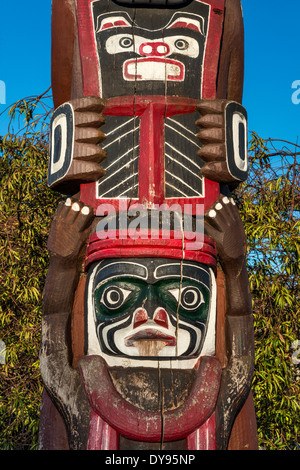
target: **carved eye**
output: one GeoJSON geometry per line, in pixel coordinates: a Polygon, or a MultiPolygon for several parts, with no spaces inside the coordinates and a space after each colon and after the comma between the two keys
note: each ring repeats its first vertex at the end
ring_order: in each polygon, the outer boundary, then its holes
{"type": "Polygon", "coordinates": [[[102,303],[107,309],[114,310],[120,308],[124,303],[131,292],[132,291],[122,288],[120,288],[116,286],[110,286],[105,289],[102,295],[102,297],[100,303],[102,303]]]}
{"type": "Polygon", "coordinates": [[[175,47],[180,50],[184,50],[188,49],[189,45],[188,41],[187,41],[183,39],[177,39],[175,42],[175,47]]]}
{"type": "Polygon", "coordinates": [[[193,310],[199,308],[199,307],[204,301],[203,295],[200,290],[194,287],[188,287],[184,289],[183,290],[181,294],[181,303],[182,307],[188,310],[193,310]]]}
{"type": "Polygon", "coordinates": [[[201,291],[196,287],[192,286],[188,286],[188,287],[183,288],[181,292],[180,293],[180,289],[172,289],[168,291],[176,298],[176,299],[178,303],[179,297],[180,294],[180,305],[186,310],[195,310],[199,308],[202,303],[205,303],[203,295],[201,291]]]}
{"type": "Polygon", "coordinates": [[[119,45],[123,48],[127,48],[125,49],[132,47],[133,43],[133,39],[129,37],[122,37],[119,42],[119,45]]]}

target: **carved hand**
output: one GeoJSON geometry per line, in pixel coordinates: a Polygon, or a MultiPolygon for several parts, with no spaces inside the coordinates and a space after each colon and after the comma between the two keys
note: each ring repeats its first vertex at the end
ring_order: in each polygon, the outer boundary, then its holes
{"type": "Polygon", "coordinates": [[[94,218],[94,212],[92,208],[79,201],[73,201],[68,198],[65,202],[61,202],[59,205],[51,226],[48,241],[48,248],[50,256],[64,261],[76,261],[81,248],[86,240],[87,234],[87,230],[94,218]]]}
{"type": "MultiPolygon", "coordinates": [[[[96,97],[88,96],[69,101],[74,109],[75,118],[74,159],[100,163],[105,157],[105,153],[99,145],[105,138],[105,134],[98,128],[103,125],[105,121],[101,113],[104,107],[104,103],[102,99],[96,97]]],[[[102,177],[103,169],[101,174],[98,175],[102,177]]]]}
{"type": "Polygon", "coordinates": [[[221,263],[225,271],[231,268],[238,269],[244,265],[246,256],[246,238],[242,221],[238,210],[233,199],[226,196],[222,196],[212,206],[205,216],[205,226],[208,234],[215,240],[221,263]]]}

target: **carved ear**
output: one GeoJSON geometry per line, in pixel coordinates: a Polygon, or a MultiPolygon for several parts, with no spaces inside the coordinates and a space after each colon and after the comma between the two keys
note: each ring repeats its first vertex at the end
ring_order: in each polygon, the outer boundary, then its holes
{"type": "Polygon", "coordinates": [[[228,170],[232,177],[234,179],[238,181],[246,181],[248,174],[248,134],[247,113],[244,107],[238,103],[231,101],[225,106],[225,130],[226,148],[227,164],[228,170]]]}

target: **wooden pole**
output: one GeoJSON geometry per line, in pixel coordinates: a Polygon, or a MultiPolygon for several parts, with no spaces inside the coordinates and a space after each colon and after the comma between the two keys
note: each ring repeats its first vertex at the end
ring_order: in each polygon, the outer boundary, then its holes
{"type": "Polygon", "coordinates": [[[239,0],[199,0],[165,3],[104,0],[52,0],[52,83],[55,108],[50,133],[49,186],[69,197],[58,206],[49,235],[50,265],[45,287],[41,353],[41,370],[45,387],[41,417],[40,449],[155,450],[186,450],[257,449],[257,433],[251,386],[254,363],[253,319],[246,263],[246,240],[242,222],[231,192],[247,175],[247,114],[242,105],[244,48],[242,11],[239,0]]]}

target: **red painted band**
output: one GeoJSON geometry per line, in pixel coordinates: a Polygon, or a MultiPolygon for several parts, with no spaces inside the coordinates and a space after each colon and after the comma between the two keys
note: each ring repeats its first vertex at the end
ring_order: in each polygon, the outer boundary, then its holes
{"type": "Polygon", "coordinates": [[[151,232],[141,233],[144,237],[135,239],[130,238],[124,233],[125,238],[121,238],[122,233],[117,232],[106,232],[108,238],[101,240],[98,238],[97,233],[92,235],[89,240],[86,252],[85,269],[87,270],[92,263],[102,259],[113,258],[122,258],[135,257],[139,258],[152,257],[167,258],[194,261],[212,266],[216,269],[217,259],[215,244],[209,237],[205,236],[193,241],[192,234],[184,239],[180,238],[174,238],[174,231],[170,238],[151,239],[151,232]],[[150,238],[146,238],[147,234],[150,238]],[[192,249],[193,247],[198,249],[192,249]]]}

